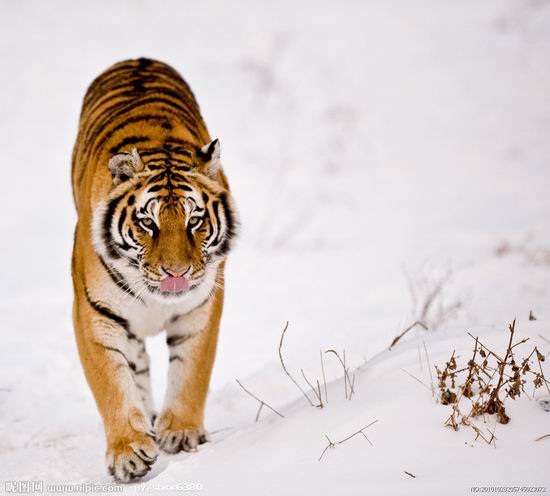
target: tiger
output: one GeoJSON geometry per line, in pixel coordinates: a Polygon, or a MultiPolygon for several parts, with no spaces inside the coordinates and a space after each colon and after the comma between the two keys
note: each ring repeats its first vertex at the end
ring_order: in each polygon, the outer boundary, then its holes
{"type": "Polygon", "coordinates": [[[108,472],[119,482],[134,481],[148,473],[161,451],[171,453],[195,451],[210,438],[204,426],[205,403],[215,356],[224,298],[224,267],[238,232],[239,222],[236,206],[221,164],[219,141],[210,137],[193,92],[179,73],[169,65],[155,60],[141,58],[116,63],[94,79],[84,96],[72,159],[72,189],[77,214],[72,259],[72,277],[74,293],[73,321],[79,357],[88,383],[103,421],[106,443],[106,461],[108,472]],[[169,355],[169,373],[163,406],[157,415],[153,403],[145,338],[165,331],[169,355]]]}

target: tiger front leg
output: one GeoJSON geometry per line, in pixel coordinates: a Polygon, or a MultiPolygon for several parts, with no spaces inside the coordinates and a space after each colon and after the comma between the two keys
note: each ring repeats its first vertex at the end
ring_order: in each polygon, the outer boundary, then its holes
{"type": "Polygon", "coordinates": [[[144,340],[134,338],[129,341],[129,343],[132,349],[131,352],[132,357],[130,362],[137,389],[138,389],[147,415],[152,423],[154,423],[156,416],[152,395],[150,372],[150,363],[149,356],[146,350],[144,340]]]}
{"type": "Polygon", "coordinates": [[[220,290],[210,303],[195,310],[185,317],[180,318],[167,329],[167,341],[170,359],[167,390],[163,409],[156,422],[155,427],[159,447],[167,453],[176,453],[180,451],[196,451],[198,446],[208,441],[208,435],[204,427],[204,411],[210,378],[215,356],[223,296],[220,290]]]}
{"type": "Polygon", "coordinates": [[[103,308],[88,299],[89,306],[83,311],[75,307],[75,328],[79,352],[87,380],[91,388],[104,423],[107,444],[106,459],[109,473],[118,481],[127,482],[140,478],[148,472],[159,455],[151,422],[139,393],[135,379],[136,366],[132,360],[132,346],[124,328],[118,322],[110,320],[103,308]]]}

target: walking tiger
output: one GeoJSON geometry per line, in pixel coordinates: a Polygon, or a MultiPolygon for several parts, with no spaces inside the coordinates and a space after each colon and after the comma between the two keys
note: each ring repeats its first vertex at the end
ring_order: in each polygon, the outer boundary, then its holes
{"type": "Polygon", "coordinates": [[[81,363],[104,423],[106,437],[108,470],[117,481],[127,482],[146,475],[157,458],[160,449],[170,453],[193,451],[209,438],[203,424],[205,401],[214,360],[224,297],[224,265],[237,231],[237,214],[227,180],[221,166],[219,141],[210,138],[193,93],[179,74],[167,64],[143,58],[114,64],[94,80],[85,95],[72,162],[72,185],[78,217],[75,233],[72,266],[74,293],[73,321],[81,363]],[[169,375],[164,404],[158,415],[154,412],[149,377],[149,362],[143,338],[165,331],[169,352],[169,375]]]}

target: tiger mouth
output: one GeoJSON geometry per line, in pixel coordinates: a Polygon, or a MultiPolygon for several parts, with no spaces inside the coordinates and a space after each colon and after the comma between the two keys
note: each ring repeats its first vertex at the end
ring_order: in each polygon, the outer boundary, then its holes
{"type": "Polygon", "coordinates": [[[180,291],[163,291],[160,289],[161,285],[160,281],[154,281],[146,280],[145,283],[147,288],[150,292],[154,294],[159,295],[166,297],[175,297],[182,296],[198,288],[203,280],[197,280],[189,281],[189,286],[187,289],[180,291]]]}

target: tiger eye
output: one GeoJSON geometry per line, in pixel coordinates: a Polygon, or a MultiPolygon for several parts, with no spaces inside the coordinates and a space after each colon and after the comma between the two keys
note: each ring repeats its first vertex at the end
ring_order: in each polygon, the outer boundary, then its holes
{"type": "Polygon", "coordinates": [[[191,227],[195,227],[201,224],[202,222],[202,218],[200,217],[194,217],[189,220],[188,225],[191,227]]]}
{"type": "Polygon", "coordinates": [[[143,226],[150,229],[154,224],[153,220],[149,218],[145,218],[141,220],[142,227],[143,226]]]}

